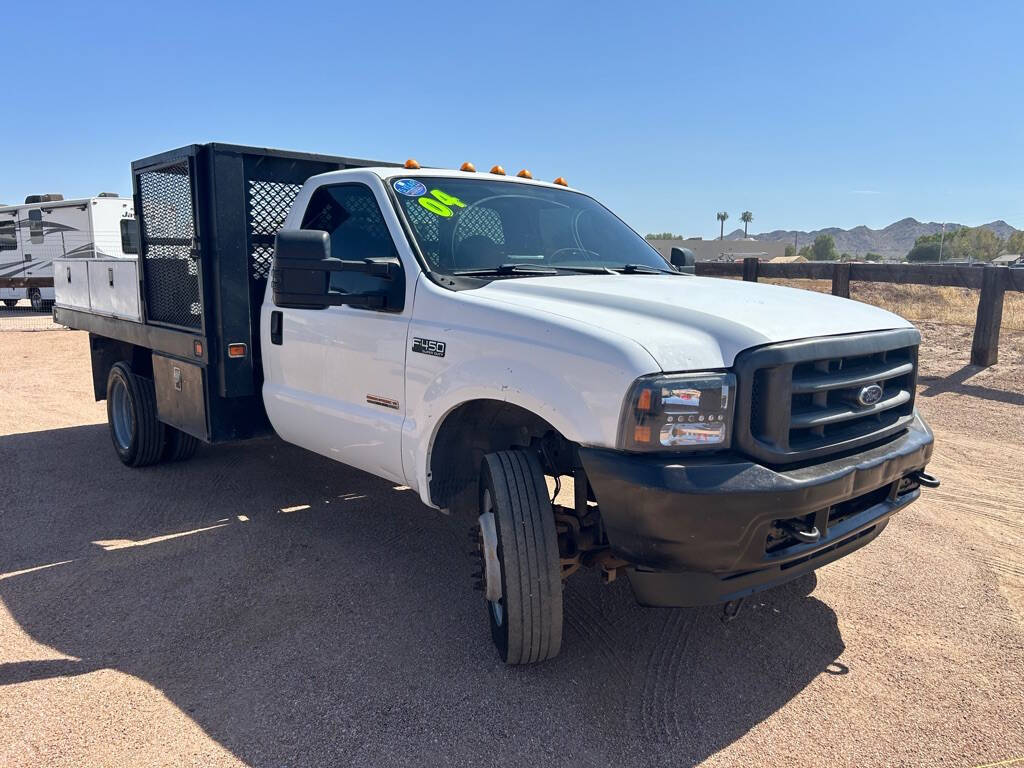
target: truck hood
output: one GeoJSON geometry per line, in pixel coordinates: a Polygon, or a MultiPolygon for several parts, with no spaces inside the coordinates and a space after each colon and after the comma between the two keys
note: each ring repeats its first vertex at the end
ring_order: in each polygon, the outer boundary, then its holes
{"type": "Polygon", "coordinates": [[[729,367],[737,354],[745,349],[770,343],[813,337],[912,327],[904,318],[873,306],[827,294],[766,284],[679,275],[633,275],[567,275],[496,280],[473,292],[476,296],[582,322],[609,334],[628,337],[645,348],[664,372],[729,367]]]}

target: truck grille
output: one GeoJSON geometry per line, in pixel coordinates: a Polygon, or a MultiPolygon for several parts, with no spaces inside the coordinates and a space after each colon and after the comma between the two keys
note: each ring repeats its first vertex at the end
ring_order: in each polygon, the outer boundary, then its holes
{"type": "Polygon", "coordinates": [[[914,328],[871,333],[809,339],[764,346],[739,354],[735,366],[739,388],[735,443],[740,450],[766,463],[781,464],[803,461],[844,451],[894,435],[905,429],[913,417],[919,334],[914,328]]]}

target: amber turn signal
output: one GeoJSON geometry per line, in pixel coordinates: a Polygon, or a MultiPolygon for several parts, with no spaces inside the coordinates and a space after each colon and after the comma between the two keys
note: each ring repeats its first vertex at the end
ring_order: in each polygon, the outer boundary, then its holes
{"type": "Polygon", "coordinates": [[[405,161],[404,166],[407,169],[420,169],[420,164],[414,159],[410,158],[405,161]]]}
{"type": "Polygon", "coordinates": [[[640,411],[649,411],[651,408],[651,389],[643,389],[638,397],[636,409],[640,411]]]}
{"type": "Polygon", "coordinates": [[[473,163],[467,161],[460,166],[460,170],[466,172],[475,172],[475,167],[473,163]]]}
{"type": "Polygon", "coordinates": [[[495,165],[491,168],[490,173],[498,175],[506,175],[504,168],[500,165],[495,165]]]}
{"type": "Polygon", "coordinates": [[[233,343],[228,345],[228,356],[231,358],[243,358],[246,354],[246,343],[233,343]]]}

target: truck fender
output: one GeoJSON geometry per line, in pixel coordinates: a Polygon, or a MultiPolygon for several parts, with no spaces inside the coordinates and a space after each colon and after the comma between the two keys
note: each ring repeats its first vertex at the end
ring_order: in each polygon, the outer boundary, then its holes
{"type": "MultiPolygon", "coordinates": [[[[565,381],[563,376],[546,368],[520,361],[497,367],[493,360],[468,360],[446,370],[425,388],[422,400],[410,409],[406,419],[403,437],[403,463],[407,481],[418,491],[424,503],[435,508],[440,506],[431,498],[430,487],[432,454],[442,426],[455,411],[472,403],[499,402],[517,407],[549,425],[567,440],[576,443],[611,447],[615,439],[614,433],[608,435],[607,414],[596,414],[594,407],[600,396],[586,397],[565,381]]],[[[612,402],[620,402],[625,390],[613,394],[612,402]]]]}

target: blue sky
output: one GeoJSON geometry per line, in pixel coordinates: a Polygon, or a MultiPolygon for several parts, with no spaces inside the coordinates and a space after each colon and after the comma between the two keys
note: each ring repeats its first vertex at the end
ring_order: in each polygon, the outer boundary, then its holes
{"type": "Polygon", "coordinates": [[[603,3],[471,3],[424,0],[420,2],[243,3],[12,3],[5,7],[3,47],[7,108],[0,112],[0,201],[20,201],[26,194],[59,191],[67,196],[130,190],[130,160],[188,143],[214,140],[392,160],[414,156],[424,164],[455,167],[467,158],[481,167],[530,168],[538,179],[565,175],[571,184],[595,195],[642,232],[670,230],[690,235],[717,235],[716,210],[730,212],[729,229],[747,208],[756,216],[752,230],[885,225],[901,217],[978,224],[1000,217],[1024,229],[1024,59],[1019,49],[1024,3],[603,3]]]}

